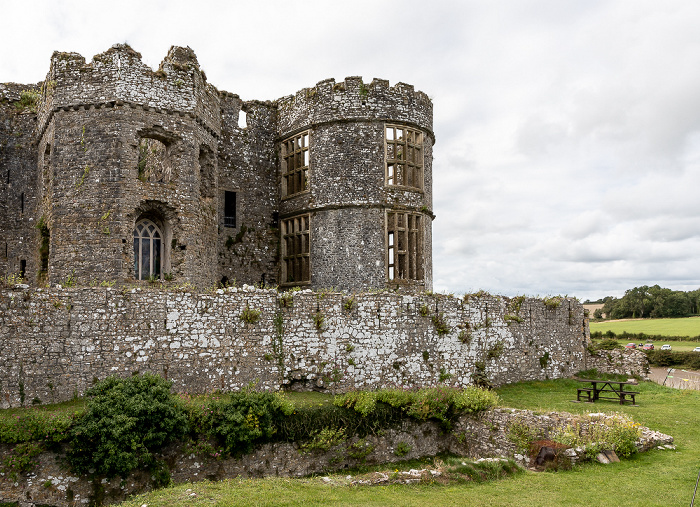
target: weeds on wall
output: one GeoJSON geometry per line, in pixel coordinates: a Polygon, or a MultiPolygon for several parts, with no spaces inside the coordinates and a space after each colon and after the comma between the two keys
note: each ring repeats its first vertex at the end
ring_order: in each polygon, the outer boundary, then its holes
{"type": "Polygon", "coordinates": [[[353,295],[345,300],[343,304],[343,308],[347,311],[352,311],[355,305],[355,296],[353,295]]]}
{"type": "Polygon", "coordinates": [[[445,314],[441,312],[432,316],[432,321],[435,327],[435,329],[438,335],[441,336],[448,334],[451,330],[445,319],[444,315],[445,314]]]}
{"type": "Polygon", "coordinates": [[[430,311],[427,305],[425,304],[419,308],[419,313],[422,317],[426,317],[429,315],[430,311]]]}
{"type": "Polygon", "coordinates": [[[467,328],[468,329],[463,329],[459,332],[458,337],[459,341],[465,344],[469,344],[472,340],[472,336],[471,331],[467,328]]]}
{"type": "Polygon", "coordinates": [[[44,449],[43,443],[38,442],[27,442],[19,444],[12,449],[10,453],[2,462],[0,468],[7,477],[12,481],[17,481],[19,474],[26,474],[32,471],[38,464],[38,457],[44,449]]]}
{"type": "Polygon", "coordinates": [[[487,389],[491,389],[492,385],[486,374],[486,365],[484,361],[476,361],[474,365],[474,371],[472,374],[471,379],[474,386],[481,388],[487,389]]]}
{"type": "Polygon", "coordinates": [[[248,324],[255,324],[260,320],[261,312],[260,310],[255,310],[251,309],[247,304],[240,316],[240,319],[244,322],[248,324]]]}
{"type": "Polygon", "coordinates": [[[412,449],[412,446],[407,443],[403,441],[400,441],[396,446],[394,450],[394,454],[398,457],[402,457],[410,453],[412,449]]]}
{"type": "Polygon", "coordinates": [[[539,362],[542,369],[546,369],[550,361],[550,356],[549,352],[545,352],[539,359],[539,362]]]}
{"type": "Polygon", "coordinates": [[[318,331],[322,331],[326,328],[324,328],[325,320],[325,315],[319,310],[314,314],[313,319],[315,327],[318,331]]]}
{"type": "Polygon", "coordinates": [[[488,360],[497,359],[501,357],[503,353],[504,349],[504,345],[502,341],[497,341],[487,352],[486,356],[488,360]]]}
{"type": "Polygon", "coordinates": [[[543,298],[543,302],[546,308],[553,310],[557,309],[561,304],[563,300],[564,299],[560,296],[554,296],[550,297],[547,297],[543,298]]]}
{"type": "Polygon", "coordinates": [[[22,112],[27,110],[36,114],[37,110],[37,104],[39,96],[38,92],[31,90],[25,89],[20,92],[20,100],[15,102],[14,105],[17,111],[18,112],[22,112]]]}

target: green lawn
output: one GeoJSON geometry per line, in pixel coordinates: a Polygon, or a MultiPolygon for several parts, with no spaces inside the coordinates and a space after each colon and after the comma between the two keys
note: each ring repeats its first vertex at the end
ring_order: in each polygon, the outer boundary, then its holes
{"type": "Polygon", "coordinates": [[[613,465],[587,464],[568,472],[550,473],[527,473],[503,480],[484,484],[387,486],[364,487],[328,486],[319,478],[295,479],[274,478],[247,480],[236,479],[214,483],[185,484],[139,496],[123,504],[124,507],[137,507],[146,504],[150,507],[259,505],[411,505],[553,506],[568,505],[593,506],[654,506],[689,505],[700,463],[700,427],[697,423],[700,412],[700,392],[666,388],[646,382],[639,385],[638,407],[624,406],[602,401],[595,404],[572,403],[578,384],[570,379],[541,382],[526,382],[502,387],[498,390],[505,406],[546,411],[556,410],[580,413],[588,411],[625,412],[642,424],[671,435],[676,439],[677,451],[651,451],[613,465]]]}
{"type": "Polygon", "coordinates": [[[617,334],[624,332],[633,333],[644,333],[649,335],[682,336],[695,337],[700,335],[700,317],[687,317],[689,318],[644,319],[613,321],[590,322],[590,332],[599,331],[604,333],[609,330],[617,334]]]}

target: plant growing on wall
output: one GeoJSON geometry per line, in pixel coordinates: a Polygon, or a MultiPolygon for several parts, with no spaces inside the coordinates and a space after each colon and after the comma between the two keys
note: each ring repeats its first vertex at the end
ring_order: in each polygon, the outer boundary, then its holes
{"type": "Polygon", "coordinates": [[[444,313],[440,313],[432,316],[432,321],[439,336],[442,336],[449,333],[451,329],[445,320],[444,313]]]}
{"type": "Polygon", "coordinates": [[[343,306],[346,311],[351,311],[355,305],[355,296],[353,295],[345,300],[343,306]]]}
{"type": "Polygon", "coordinates": [[[549,352],[545,352],[539,359],[539,362],[542,369],[546,369],[550,361],[550,356],[549,352]]]}
{"type": "Polygon", "coordinates": [[[563,298],[560,296],[554,296],[550,297],[546,297],[542,300],[544,304],[548,309],[553,310],[557,308],[562,304],[563,298]]]}
{"type": "Polygon", "coordinates": [[[254,324],[258,322],[260,318],[261,314],[261,310],[255,310],[251,309],[247,304],[240,316],[240,319],[244,322],[250,324],[254,324]]]}
{"type": "Polygon", "coordinates": [[[463,329],[459,332],[458,337],[458,338],[461,342],[465,344],[469,344],[470,343],[472,338],[471,331],[467,328],[468,329],[463,329]]]}
{"type": "Polygon", "coordinates": [[[504,345],[502,341],[497,341],[487,352],[487,358],[488,360],[500,358],[503,353],[504,349],[504,345]]]}
{"type": "Polygon", "coordinates": [[[317,330],[319,331],[323,331],[324,329],[325,317],[323,313],[319,310],[314,314],[313,318],[314,324],[317,330]]]}

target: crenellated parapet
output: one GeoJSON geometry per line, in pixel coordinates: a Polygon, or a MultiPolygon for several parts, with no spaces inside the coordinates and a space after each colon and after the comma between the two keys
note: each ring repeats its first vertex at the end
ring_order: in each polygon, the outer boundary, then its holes
{"type": "Polygon", "coordinates": [[[77,53],[53,52],[50,70],[43,85],[38,111],[40,133],[45,129],[53,114],[60,110],[70,110],[111,108],[115,106],[123,106],[192,118],[213,135],[218,137],[221,130],[221,121],[218,92],[215,87],[207,83],[205,75],[200,69],[195,54],[190,48],[172,47],[156,72],[141,61],[141,55],[126,44],[116,44],[105,52],[94,56],[90,63],[86,63],[85,58],[77,53]]]}
{"type": "Polygon", "coordinates": [[[400,83],[390,87],[389,81],[375,78],[370,84],[365,84],[361,77],[348,77],[340,83],[332,79],[320,81],[315,87],[302,89],[294,95],[283,97],[277,101],[279,113],[279,135],[283,136],[314,125],[345,120],[355,121],[370,120],[382,121],[387,120],[413,125],[429,132],[432,137],[433,127],[433,105],[429,97],[421,91],[416,91],[412,85],[400,83]]]}

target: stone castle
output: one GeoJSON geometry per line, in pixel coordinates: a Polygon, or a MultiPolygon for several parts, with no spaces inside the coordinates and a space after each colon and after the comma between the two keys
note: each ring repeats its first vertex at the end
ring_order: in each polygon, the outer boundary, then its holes
{"type": "Polygon", "coordinates": [[[357,76],[338,83],[331,79],[272,102],[245,101],[208,83],[191,48],[172,47],[156,72],[141,61],[141,55],[125,44],[117,44],[88,63],[80,54],[54,52],[46,81],[37,85],[0,84],[0,170],[4,181],[0,191],[0,273],[21,273],[30,284],[113,281],[119,284],[162,279],[204,287],[229,282],[317,288],[336,287],[352,291],[373,288],[432,289],[431,223],[432,219],[432,103],[426,95],[405,84],[376,79],[367,85],[357,76]]]}

